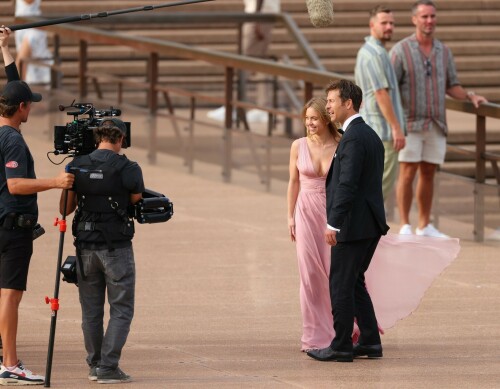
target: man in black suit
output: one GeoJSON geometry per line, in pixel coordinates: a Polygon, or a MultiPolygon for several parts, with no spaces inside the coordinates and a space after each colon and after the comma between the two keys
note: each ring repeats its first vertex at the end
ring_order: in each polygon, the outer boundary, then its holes
{"type": "Polygon", "coordinates": [[[335,336],[328,348],[312,350],[307,353],[310,357],[322,361],[353,362],[353,357],[364,356],[375,358],[382,357],[382,347],[373,305],[365,286],[365,274],[381,236],[386,234],[389,228],[386,223],[382,190],[382,179],[384,167],[384,147],[376,132],[366,124],[358,113],[362,100],[362,91],[358,86],[348,80],[339,80],[327,86],[327,109],[333,122],[340,122],[345,132],[336,151],[336,155],[328,174],[326,182],[327,210],[327,228],[325,232],[325,240],[331,247],[330,289],[335,336]],[[359,342],[353,348],[352,337],[354,318],[360,329],[359,342]]]}

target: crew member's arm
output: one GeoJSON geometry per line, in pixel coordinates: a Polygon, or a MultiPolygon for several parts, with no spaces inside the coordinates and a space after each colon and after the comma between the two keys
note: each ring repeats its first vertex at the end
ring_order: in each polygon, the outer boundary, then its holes
{"type": "Polygon", "coordinates": [[[380,89],[375,91],[375,97],[378,105],[385,119],[389,124],[391,128],[393,141],[393,146],[396,151],[402,150],[405,146],[405,136],[402,130],[399,122],[396,116],[394,111],[392,102],[387,89],[380,89]]]}
{"type": "Polygon", "coordinates": [[[0,31],[0,44],[1,48],[5,66],[5,70],[7,77],[8,81],[20,80],[20,76],[13,58],[8,46],[8,40],[11,32],[9,28],[1,26],[0,31]]]}
{"type": "Polygon", "coordinates": [[[478,95],[471,91],[467,92],[461,85],[455,85],[447,89],[446,93],[450,96],[456,99],[461,100],[470,100],[477,109],[481,103],[486,103],[488,102],[486,98],[480,95],[478,95]]]}
{"type": "Polygon", "coordinates": [[[60,188],[61,189],[68,189],[72,187],[74,180],[74,174],[62,172],[57,176],[53,178],[7,178],[7,183],[8,189],[11,195],[28,195],[52,189],[60,188]]]}
{"type": "Polygon", "coordinates": [[[4,61],[6,68],[9,64],[14,63],[14,59],[9,49],[8,42],[10,34],[11,33],[9,28],[2,25],[2,27],[0,27],[0,44],[4,61]]]}
{"type": "Polygon", "coordinates": [[[131,193],[130,196],[130,202],[131,204],[135,204],[142,199],[142,193],[134,194],[136,193],[131,193]]]}
{"type": "Polygon", "coordinates": [[[129,200],[131,204],[135,204],[142,199],[142,194],[145,190],[142,173],[140,166],[135,162],[131,162],[124,170],[122,174],[124,187],[128,189],[129,193],[129,200]]]}

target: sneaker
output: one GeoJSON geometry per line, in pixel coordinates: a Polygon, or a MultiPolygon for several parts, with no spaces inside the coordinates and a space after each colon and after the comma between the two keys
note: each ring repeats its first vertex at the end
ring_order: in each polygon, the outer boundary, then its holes
{"type": "Polygon", "coordinates": [[[440,231],[435,228],[432,224],[428,224],[427,226],[422,229],[417,228],[416,230],[416,234],[420,236],[436,237],[441,238],[449,238],[449,236],[440,232],[440,231]]]}
{"type": "MultiPolygon", "coordinates": [[[[221,121],[225,121],[225,106],[222,106],[218,108],[207,112],[207,117],[214,120],[221,121]]],[[[232,119],[236,121],[236,111],[237,110],[233,109],[232,119]]]]}
{"type": "Polygon", "coordinates": [[[267,122],[269,118],[269,114],[265,111],[258,109],[252,109],[246,113],[246,117],[249,122],[263,123],[267,123],[267,122]]]}
{"type": "Polygon", "coordinates": [[[40,385],[44,384],[45,377],[38,375],[33,374],[31,371],[25,368],[21,361],[19,361],[13,370],[9,370],[2,364],[0,371],[0,385],[40,385]]]}
{"type": "Polygon", "coordinates": [[[413,235],[412,229],[410,224],[404,224],[400,229],[399,234],[402,235],[413,235]]]}
{"type": "Polygon", "coordinates": [[[117,367],[116,369],[111,371],[101,372],[101,369],[97,369],[97,382],[100,384],[112,384],[129,382],[133,379],[129,375],[125,374],[121,369],[117,367]]]}
{"type": "Polygon", "coordinates": [[[95,366],[91,366],[89,372],[88,377],[89,381],[97,381],[98,377],[97,376],[97,367],[95,366]]]}

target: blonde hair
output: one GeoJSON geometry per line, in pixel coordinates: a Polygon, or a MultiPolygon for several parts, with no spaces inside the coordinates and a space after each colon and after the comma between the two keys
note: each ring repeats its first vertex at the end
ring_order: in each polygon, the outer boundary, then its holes
{"type": "MultiPolygon", "coordinates": [[[[313,97],[305,104],[302,110],[301,116],[304,124],[305,125],[306,112],[308,108],[314,109],[319,115],[321,122],[325,124],[329,131],[333,136],[335,141],[340,140],[340,134],[337,129],[334,123],[332,122],[328,113],[326,110],[326,106],[327,102],[325,98],[321,97],[313,97]]],[[[306,131],[308,138],[310,135],[308,129],[306,127],[306,131]]]]}

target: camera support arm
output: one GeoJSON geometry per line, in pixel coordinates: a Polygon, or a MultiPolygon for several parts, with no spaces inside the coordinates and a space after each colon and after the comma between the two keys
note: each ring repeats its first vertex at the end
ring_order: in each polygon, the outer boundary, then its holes
{"type": "Polygon", "coordinates": [[[41,20],[41,21],[11,26],[8,28],[12,31],[27,29],[59,24],[75,22],[111,16],[128,13],[146,11],[154,10],[160,8],[179,6],[211,1],[215,0],[185,0],[155,5],[150,5],[110,11],[105,11],[97,13],[84,14],[80,15],[54,19],[50,20],[41,20]]]}

